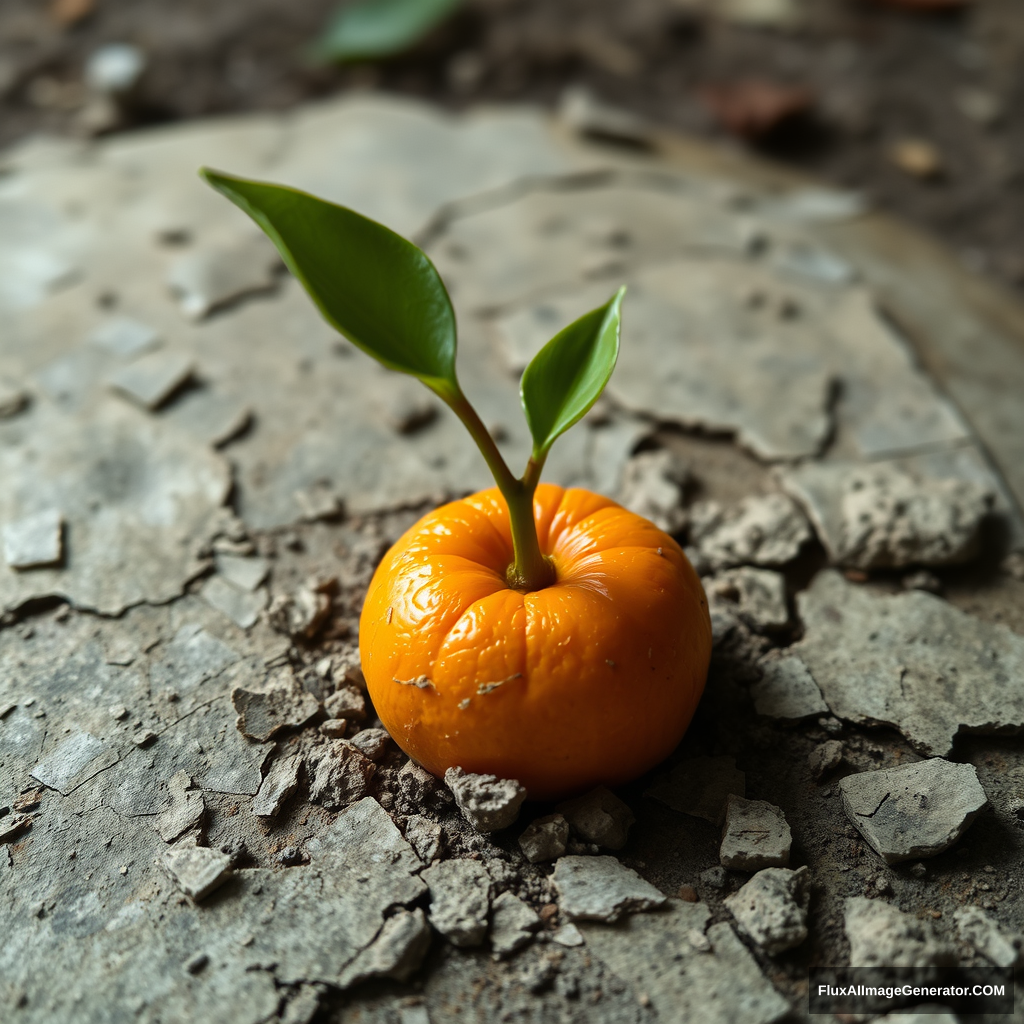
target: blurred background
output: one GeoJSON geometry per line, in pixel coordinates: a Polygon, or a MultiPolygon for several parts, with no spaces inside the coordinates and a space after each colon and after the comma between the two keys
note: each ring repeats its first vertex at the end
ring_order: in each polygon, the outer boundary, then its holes
{"type": "Polygon", "coordinates": [[[165,122],[248,111],[285,109],[318,96],[371,88],[412,95],[455,109],[479,102],[529,102],[564,111],[583,98],[633,115],[631,123],[670,127],[745,149],[864,193],[875,204],[926,227],[949,243],[966,265],[1024,292],[1024,1],[1015,0],[451,0],[216,0],[4,0],[0,4],[0,147],[41,131],[90,137],[165,122]]]}

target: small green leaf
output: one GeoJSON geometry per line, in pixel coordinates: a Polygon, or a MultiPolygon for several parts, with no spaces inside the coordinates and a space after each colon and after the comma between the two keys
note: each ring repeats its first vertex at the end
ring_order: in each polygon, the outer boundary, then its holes
{"type": "Polygon", "coordinates": [[[291,188],[229,176],[204,168],[199,172],[206,181],[247,213],[274,242],[289,269],[306,289],[326,320],[349,340],[389,368],[416,376],[432,387],[455,384],[456,329],[454,311],[441,278],[426,254],[393,231],[353,211],[291,188]]]}
{"type": "Polygon", "coordinates": [[[392,56],[412,46],[462,4],[464,0],[358,0],[339,11],[313,46],[312,55],[315,59],[340,62],[363,60],[392,56]]]}
{"type": "Polygon", "coordinates": [[[620,307],[625,290],[623,286],[605,305],[586,314],[560,332],[541,349],[524,371],[519,392],[534,443],[534,458],[544,458],[555,439],[581,419],[598,398],[610,378],[616,362],[619,347],[620,307]]]}

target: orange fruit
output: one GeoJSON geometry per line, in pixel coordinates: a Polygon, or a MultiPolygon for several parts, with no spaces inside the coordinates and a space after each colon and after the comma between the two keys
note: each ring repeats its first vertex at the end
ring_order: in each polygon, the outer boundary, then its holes
{"type": "Polygon", "coordinates": [[[538,591],[510,590],[504,575],[514,554],[506,504],[496,487],[445,505],[424,516],[388,551],[373,576],[361,615],[359,635],[362,666],[372,700],[386,729],[407,754],[437,776],[452,766],[520,781],[533,799],[549,799],[631,780],[663,760],[682,738],[702,693],[711,651],[711,623],[701,582],[677,543],[652,523],[596,493],[541,483],[533,499],[541,550],[554,562],[556,582],[538,591]]]}

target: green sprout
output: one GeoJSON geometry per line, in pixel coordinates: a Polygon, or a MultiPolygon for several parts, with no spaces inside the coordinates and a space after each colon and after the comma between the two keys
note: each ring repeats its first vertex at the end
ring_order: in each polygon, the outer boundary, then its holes
{"type": "Polygon", "coordinates": [[[328,323],[351,342],[390,369],[417,377],[455,412],[476,442],[508,507],[515,556],[505,575],[510,588],[527,591],[542,589],[554,581],[554,569],[540,549],[532,501],[545,462],[553,442],[587,413],[606,386],[618,357],[622,288],[605,304],[565,327],[538,352],[521,376],[520,397],[532,438],[532,452],[522,477],[515,477],[458,381],[456,371],[457,337],[455,315],[448,292],[430,258],[418,247],[382,225],[351,210],[288,187],[231,176],[203,168],[199,173],[209,184],[249,215],[274,243],[290,271],[300,281],[328,323]]]}

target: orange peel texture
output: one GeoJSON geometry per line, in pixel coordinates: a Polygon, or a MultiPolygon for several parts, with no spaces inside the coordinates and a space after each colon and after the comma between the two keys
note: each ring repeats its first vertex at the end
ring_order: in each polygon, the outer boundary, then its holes
{"type": "Polygon", "coordinates": [[[510,589],[504,577],[514,553],[506,505],[496,487],[450,503],[424,516],[388,551],[373,576],[360,620],[360,654],[369,692],[383,724],[405,753],[438,776],[451,766],[520,780],[533,799],[550,799],[634,779],[664,759],[684,735],[703,691],[711,650],[711,625],[701,582],[677,543],[647,520],[590,491],[541,484],[533,499],[540,545],[557,570],[554,584],[530,593],[510,589]]]}

